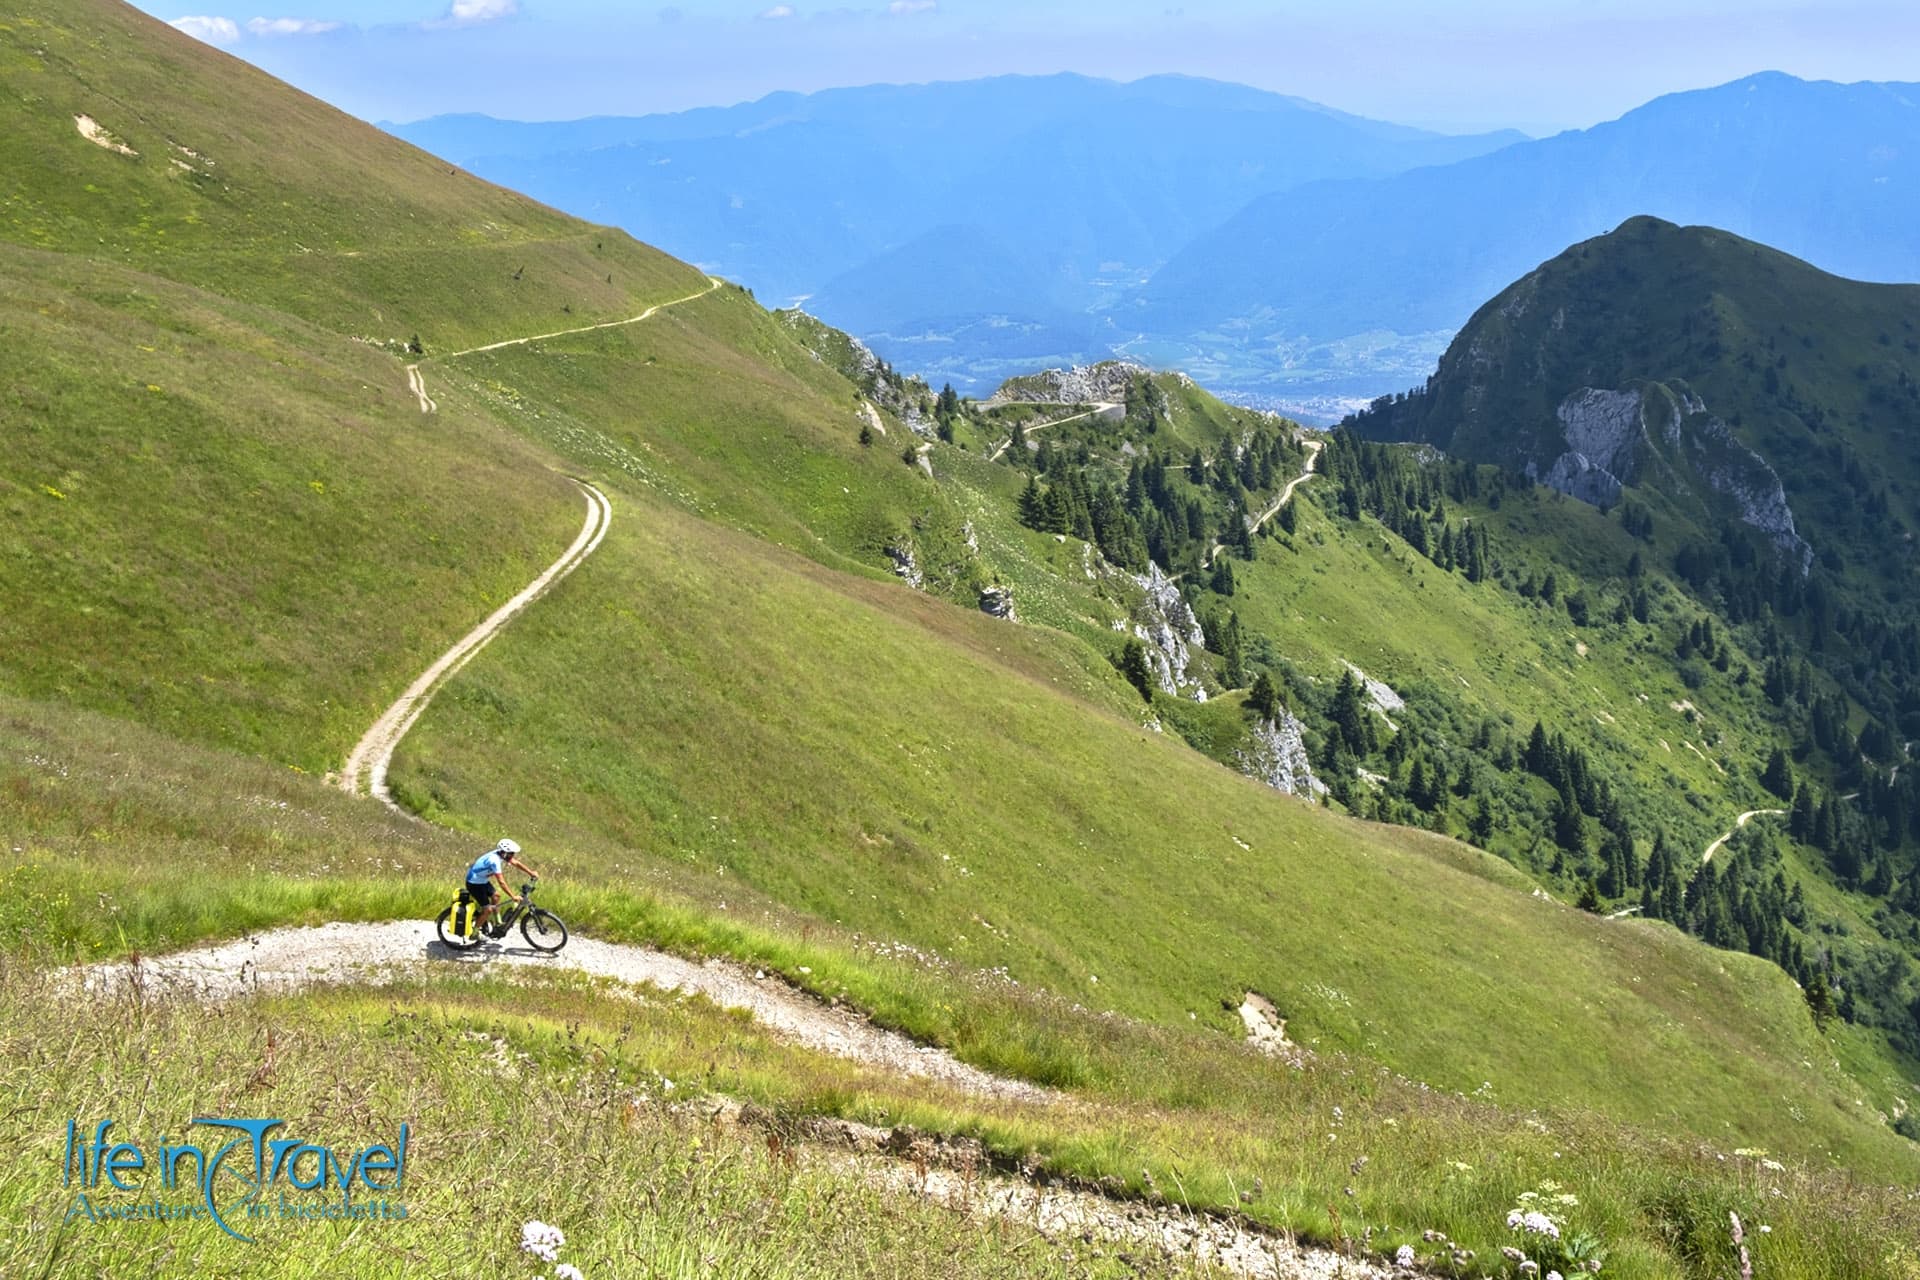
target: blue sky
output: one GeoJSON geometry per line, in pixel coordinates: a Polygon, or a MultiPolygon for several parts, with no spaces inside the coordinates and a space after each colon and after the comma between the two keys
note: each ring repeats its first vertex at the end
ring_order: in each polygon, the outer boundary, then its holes
{"type": "Polygon", "coordinates": [[[1715,84],[1768,68],[1824,80],[1920,80],[1920,5],[1882,0],[1475,0],[1425,4],[1407,0],[1141,0],[843,0],[813,5],[800,0],[384,0],[184,0],[183,4],[138,0],[139,6],[363,118],[403,121],[456,110],[532,120],[643,113],[739,102],[775,90],[1067,71],[1125,79],[1168,71],[1243,82],[1383,119],[1454,131],[1511,125],[1538,134],[1607,120],[1660,93],[1715,84]]]}

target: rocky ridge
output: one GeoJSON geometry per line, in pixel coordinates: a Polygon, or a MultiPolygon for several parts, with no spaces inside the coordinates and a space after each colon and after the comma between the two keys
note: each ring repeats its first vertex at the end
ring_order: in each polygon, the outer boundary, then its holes
{"type": "Polygon", "coordinates": [[[1001,386],[985,404],[989,407],[1010,403],[1086,404],[1124,402],[1129,386],[1136,377],[1149,372],[1143,365],[1125,361],[1107,361],[1092,365],[1048,370],[1010,380],[1001,386]]]}

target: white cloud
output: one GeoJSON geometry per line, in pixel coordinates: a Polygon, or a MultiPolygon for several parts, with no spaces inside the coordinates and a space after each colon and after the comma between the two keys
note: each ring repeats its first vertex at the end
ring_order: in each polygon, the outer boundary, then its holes
{"type": "Polygon", "coordinates": [[[172,21],[170,25],[195,38],[209,44],[233,44],[241,38],[238,25],[231,18],[210,16],[185,16],[172,21]]]}
{"type": "Polygon", "coordinates": [[[904,16],[930,12],[937,9],[937,0],[892,0],[888,7],[888,14],[896,16],[904,16]]]}
{"type": "Polygon", "coordinates": [[[447,21],[461,27],[475,27],[481,23],[491,23],[502,17],[511,17],[520,11],[520,0],[453,0],[453,8],[447,11],[447,21]]]}
{"type": "Polygon", "coordinates": [[[246,30],[253,35],[265,37],[286,36],[315,36],[339,30],[343,24],[337,22],[295,18],[280,18],[270,19],[257,17],[247,21],[246,30]]]}
{"type": "Polygon", "coordinates": [[[794,17],[796,12],[792,6],[787,4],[778,4],[756,15],[763,20],[780,20],[794,17]]]}
{"type": "Polygon", "coordinates": [[[519,11],[519,0],[452,0],[449,10],[444,18],[423,24],[435,28],[467,27],[481,25],[517,15],[519,11]]]}

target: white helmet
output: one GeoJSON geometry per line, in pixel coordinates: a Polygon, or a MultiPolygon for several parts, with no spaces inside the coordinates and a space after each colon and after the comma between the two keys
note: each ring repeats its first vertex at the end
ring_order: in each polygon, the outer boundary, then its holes
{"type": "Polygon", "coordinates": [[[501,839],[496,847],[496,851],[504,854],[510,857],[515,856],[521,851],[521,847],[514,841],[510,839],[501,839]]]}

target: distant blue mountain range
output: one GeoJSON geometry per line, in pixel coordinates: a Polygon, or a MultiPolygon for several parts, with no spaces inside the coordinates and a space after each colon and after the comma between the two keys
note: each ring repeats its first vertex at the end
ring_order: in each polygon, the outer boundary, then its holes
{"type": "Polygon", "coordinates": [[[1183,369],[1238,397],[1336,417],[1341,401],[1417,382],[1478,303],[1562,248],[1640,214],[1727,228],[1849,277],[1920,281],[1920,87],[1813,83],[1770,72],[1721,87],[1663,97],[1610,123],[1537,141],[1509,132],[1455,138],[1355,117],[1298,99],[1213,81],[1161,76],[1125,84],[1068,75],[773,95],[750,104],[659,116],[532,124],[454,115],[389,129],[453,162],[579,215],[622,226],[646,241],[750,286],[769,304],[795,302],[864,338],[899,365],[977,391],[1023,368],[1121,354],[1183,369]]]}

